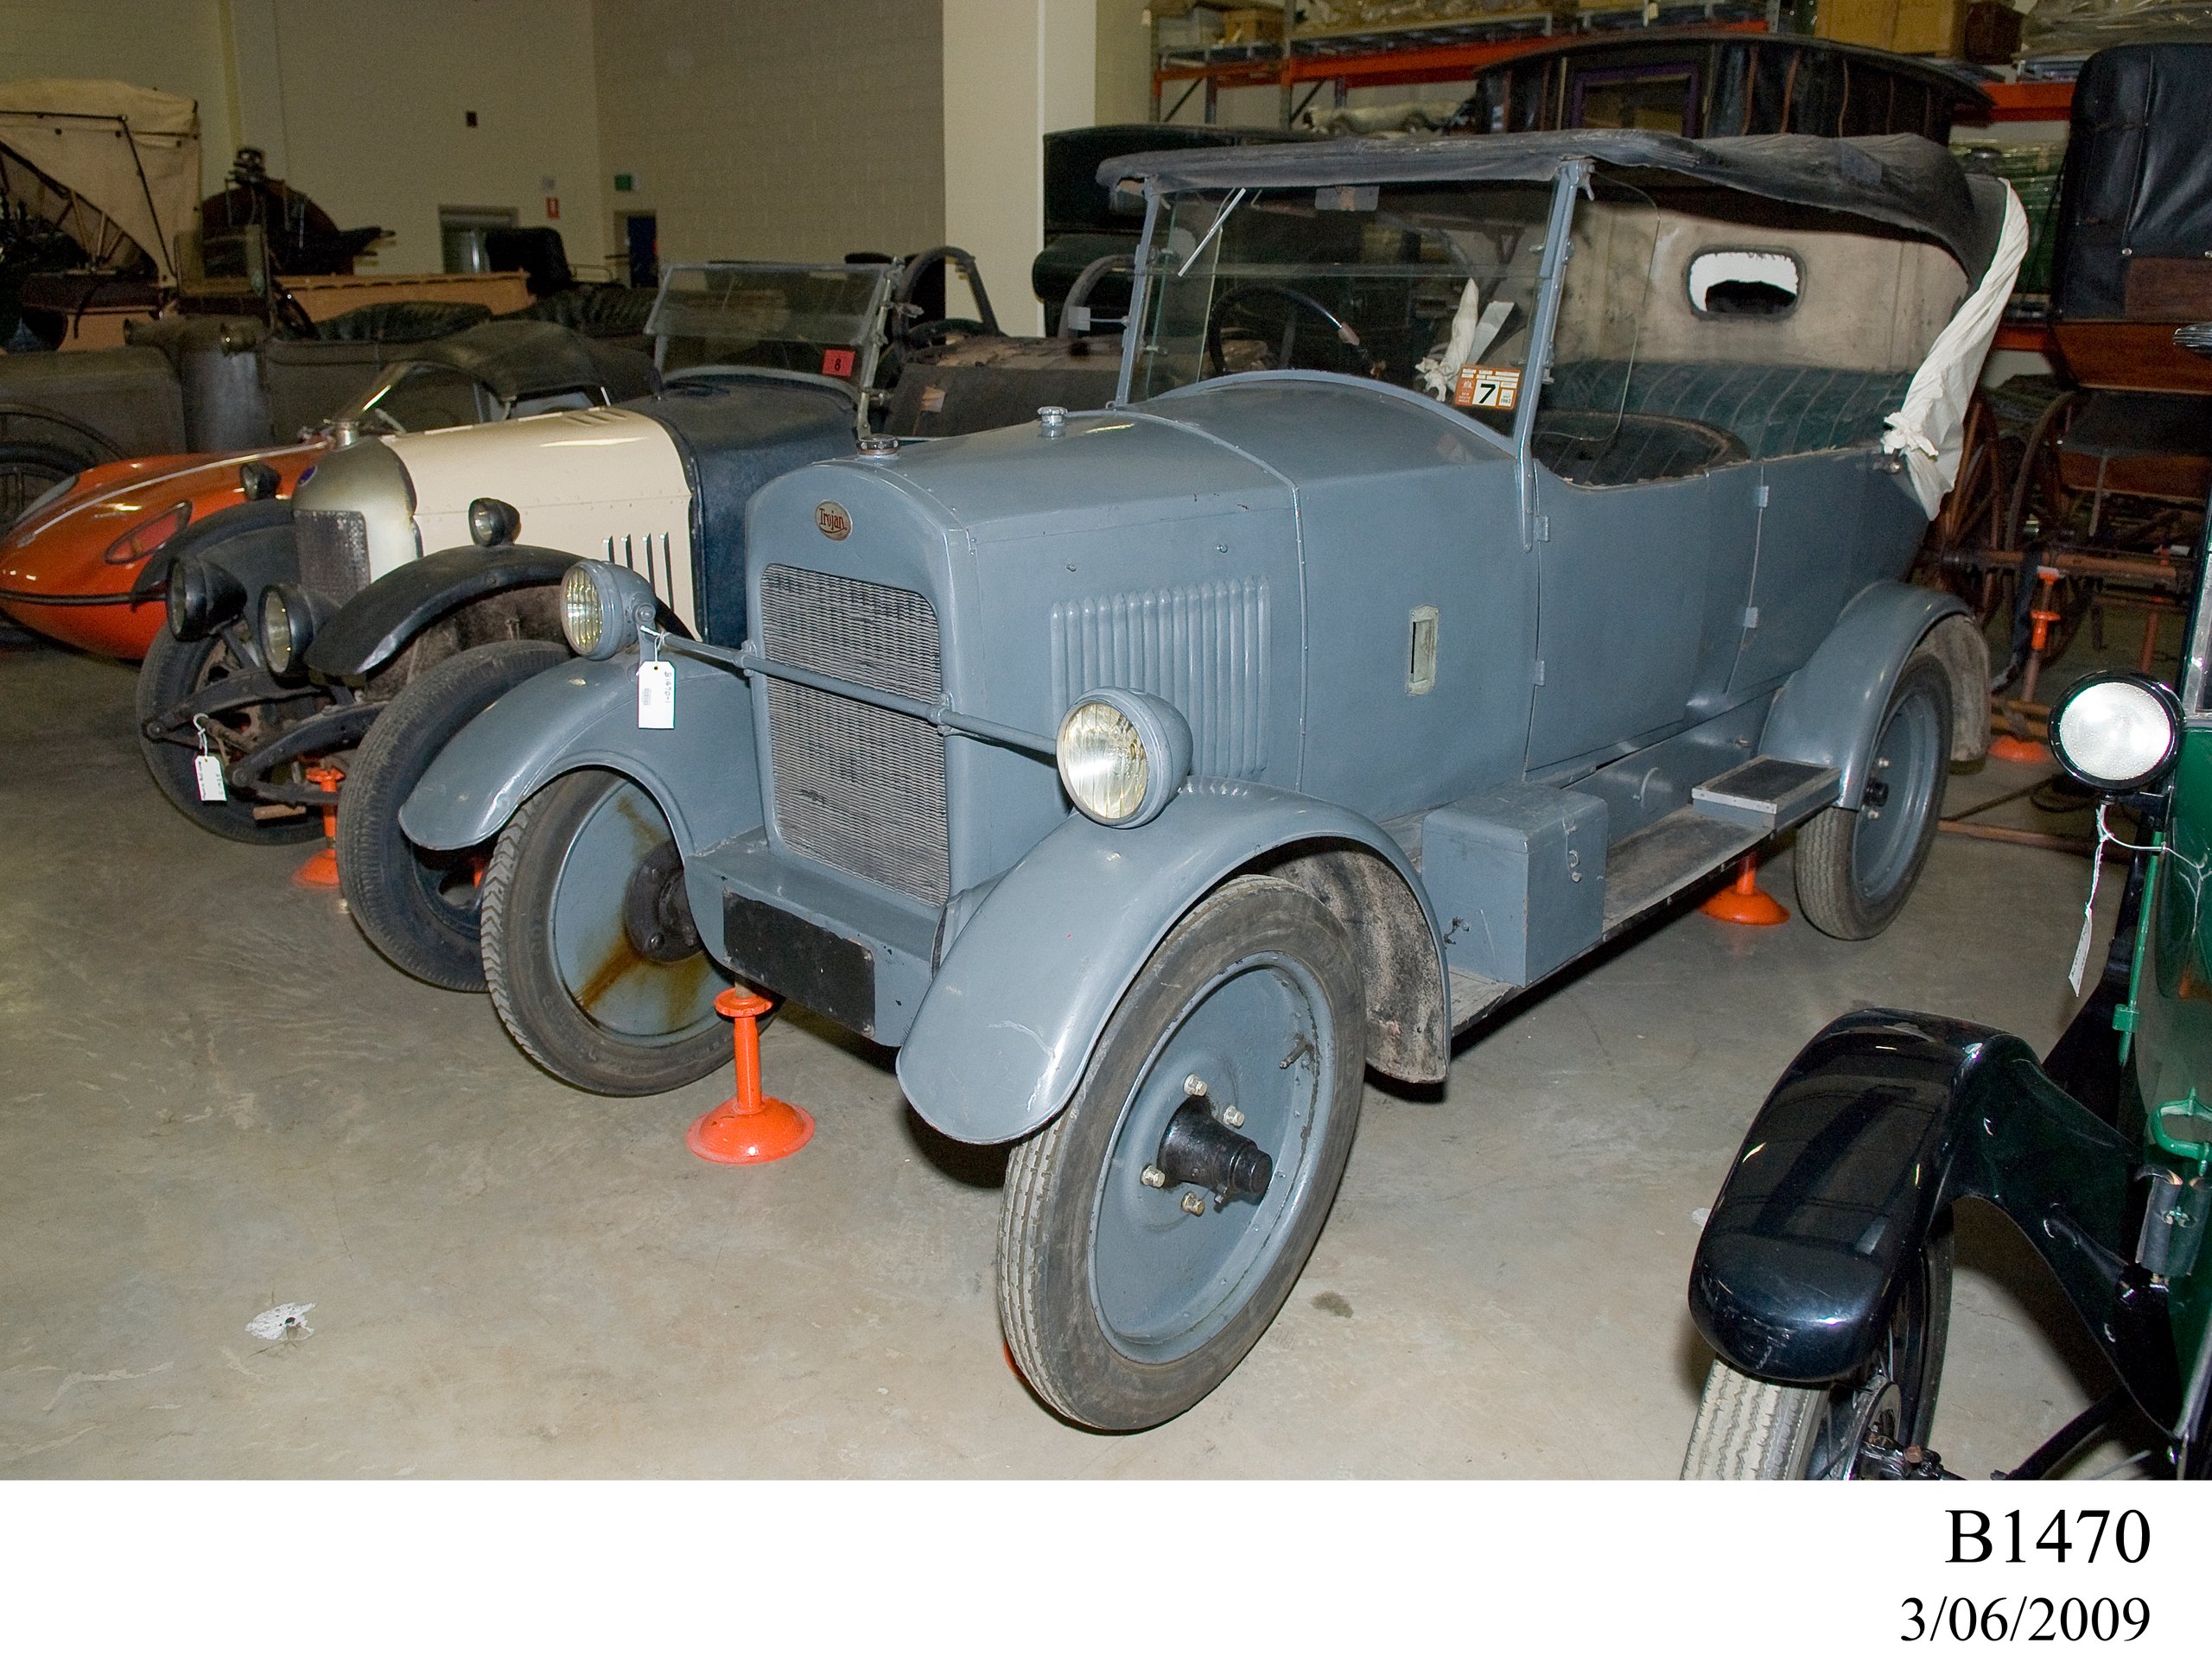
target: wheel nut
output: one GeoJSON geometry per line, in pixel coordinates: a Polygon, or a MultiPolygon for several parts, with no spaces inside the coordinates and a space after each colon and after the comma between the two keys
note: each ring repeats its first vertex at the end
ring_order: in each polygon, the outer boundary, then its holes
{"type": "Polygon", "coordinates": [[[1222,1123],[1230,1129],[1240,1129],[1245,1122],[1245,1116],[1236,1107],[1224,1105],[1221,1110],[1219,1117],[1222,1123]]]}
{"type": "Polygon", "coordinates": [[[1166,1173],[1158,1166],[1148,1164],[1143,1168],[1140,1175],[1140,1180],[1144,1185],[1157,1189],[1163,1188],[1166,1182],[1166,1173]]]}
{"type": "Polygon", "coordinates": [[[1202,1215],[1205,1208],[1203,1200],[1195,1193],[1185,1193],[1181,1199],[1180,1204],[1183,1211],[1193,1216],[1202,1215]]]}
{"type": "Polygon", "coordinates": [[[1185,1077],[1184,1087],[1186,1095],[1203,1098],[1207,1095],[1209,1088],[1205,1081],[1194,1073],[1185,1077]]]}

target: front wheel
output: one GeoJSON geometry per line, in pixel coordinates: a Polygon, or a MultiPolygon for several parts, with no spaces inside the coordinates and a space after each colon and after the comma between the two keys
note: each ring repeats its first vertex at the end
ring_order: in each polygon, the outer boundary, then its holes
{"type": "Polygon", "coordinates": [[[1147,961],[1107,1027],[1066,1109],[1010,1158],[1001,1234],[998,1295],[1003,1328],[1022,1374],[1050,1406],[1077,1423],[1110,1431],[1152,1427],[1193,1406],[1232,1371],[1271,1323],[1313,1248],[1340,1181],[1358,1119],[1363,1075],[1365,1001],[1357,955],[1345,923],[1306,891],[1277,879],[1251,876],[1225,884],[1178,924],[1147,961]]]}
{"type": "Polygon", "coordinates": [[[1681,1473],[1684,1480],[1850,1480],[1866,1475],[1866,1456],[1926,1446],[1931,1430],[1948,1332],[1953,1267],[1953,1244],[1947,1217],[1916,1256],[1881,1345],[1853,1377],[1826,1386],[1791,1386],[1755,1379],[1717,1359],[1712,1365],[1681,1473]]]}
{"type": "MultiPolygon", "coordinates": [[[[321,816],[306,811],[257,819],[254,802],[232,797],[213,803],[200,801],[194,767],[200,751],[195,745],[149,736],[147,729],[188,700],[230,679],[254,675],[257,671],[225,631],[190,642],[181,641],[165,628],[156,637],[138,671],[135,701],[142,755],[158,789],[177,809],[200,828],[237,842],[268,845],[297,844],[321,835],[321,816]]],[[[212,752],[226,765],[269,738],[272,726],[310,713],[321,700],[321,695],[311,691],[232,708],[208,719],[204,729],[212,752]]]]}
{"type": "Polygon", "coordinates": [[[715,996],[731,983],[702,949],[686,898],[681,856],[654,799],[628,778],[607,771],[588,770],[563,776],[524,802],[500,834],[482,884],[482,965],[496,1011],[520,1049],[554,1075],[583,1089],[610,1095],[648,1095],[686,1085],[728,1061],[731,1037],[712,1008],[715,996]]]}
{"type": "Polygon", "coordinates": [[[1849,940],[1869,939],[1886,928],[1901,910],[1923,867],[1935,837],[1952,746],[1953,714],[1949,676],[1937,655],[1923,648],[1907,661],[1890,698],[1869,763],[1865,797],[1858,811],[1831,805],[1815,816],[1798,839],[1795,865],[1797,897],[1807,920],[1829,936],[1849,940]]]}
{"type": "Polygon", "coordinates": [[[429,983],[456,991],[481,992],[486,986],[480,945],[480,880],[488,850],[433,851],[416,847],[400,829],[398,811],[448,743],[505,692],[569,658],[562,644],[537,640],[510,640],[474,648],[451,657],[410,682],[377,719],[358,752],[340,796],[336,837],[341,885],[351,914],[373,946],[401,969],[429,983]]]}

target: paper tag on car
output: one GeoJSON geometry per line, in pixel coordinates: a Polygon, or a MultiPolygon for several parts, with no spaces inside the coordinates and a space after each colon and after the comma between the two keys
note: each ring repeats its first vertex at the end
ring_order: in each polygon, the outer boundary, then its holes
{"type": "Polygon", "coordinates": [[[194,763],[198,796],[202,802],[220,802],[228,799],[220,758],[213,754],[203,752],[196,757],[194,763]]]}
{"type": "Polygon", "coordinates": [[[675,680],[673,663],[658,659],[641,663],[638,670],[638,726],[642,729],[672,729],[675,725],[674,707],[675,680]]]}
{"type": "Polygon", "coordinates": [[[1460,371],[1453,398],[1454,404],[1463,408],[1515,409],[1521,383],[1521,371],[1469,365],[1460,371]]]}

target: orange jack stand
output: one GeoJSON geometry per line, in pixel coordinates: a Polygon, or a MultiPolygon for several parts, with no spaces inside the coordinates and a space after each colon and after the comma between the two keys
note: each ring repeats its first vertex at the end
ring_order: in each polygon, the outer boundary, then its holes
{"type": "Polygon", "coordinates": [[[1740,860],[1735,883],[1706,900],[1700,908],[1704,914],[1726,923],[1755,927],[1777,926],[1788,921],[1789,911],[1758,885],[1756,856],[1747,853],[1740,860]]]}
{"type": "MultiPolygon", "coordinates": [[[[2032,626],[2029,654],[2018,705],[2032,702],[2051,626],[2062,619],[2055,606],[2055,586],[2062,574],[2051,568],[2039,568],[2037,574],[2039,584],[2038,603],[2030,612],[2032,626]]],[[[2033,765],[2050,765],[2054,758],[2047,744],[2010,732],[1992,739],[1988,753],[1993,759],[2033,765]]]]}
{"type": "MultiPolygon", "coordinates": [[[[333,889],[339,886],[340,879],[334,843],[337,813],[334,806],[326,806],[321,811],[326,843],[295,872],[292,881],[298,886],[309,889],[333,889]]],[[[342,770],[327,764],[308,768],[304,775],[309,783],[326,791],[335,791],[344,777],[342,770]]]]}
{"type": "Polygon", "coordinates": [[[711,1162],[730,1164],[768,1163],[797,1152],[811,1139],[815,1121],[803,1108],[761,1094],[757,1018],[773,1008],[772,1000],[734,986],[720,993],[714,1001],[716,1012],[733,1019],[736,1094],[697,1120],[687,1131],[686,1145],[696,1156],[711,1162]]]}

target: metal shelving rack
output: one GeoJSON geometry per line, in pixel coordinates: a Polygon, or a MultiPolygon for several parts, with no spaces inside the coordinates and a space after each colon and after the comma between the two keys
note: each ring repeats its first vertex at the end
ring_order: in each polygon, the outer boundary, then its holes
{"type": "MultiPolygon", "coordinates": [[[[1162,46],[1159,16],[1153,22],[1152,118],[1172,121],[1193,96],[1202,96],[1205,124],[1215,124],[1220,89],[1274,86],[1280,92],[1278,124],[1287,128],[1326,88],[1340,107],[1352,87],[1410,86],[1461,79],[1548,37],[1655,28],[1699,27],[1755,31],[1779,27],[1781,0],[1629,0],[1625,5],[1592,5],[1547,3],[1463,20],[1330,32],[1291,25],[1287,37],[1193,46],[1162,46]],[[1169,102],[1168,88],[1180,85],[1180,93],[1169,102]]],[[[1224,12],[1249,9],[1231,0],[1198,0],[1198,10],[1224,12]]]]}

